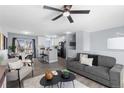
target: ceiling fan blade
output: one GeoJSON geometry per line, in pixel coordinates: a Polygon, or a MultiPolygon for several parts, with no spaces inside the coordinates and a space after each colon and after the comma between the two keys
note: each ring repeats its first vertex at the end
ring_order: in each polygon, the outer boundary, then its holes
{"type": "Polygon", "coordinates": [[[70,23],[73,23],[74,22],[71,16],[70,15],[68,16],[67,17],[70,23]]]}
{"type": "Polygon", "coordinates": [[[46,6],[43,6],[43,8],[56,11],[63,12],[65,12],[63,10],[52,7],[48,6],[44,5],[46,6]]]}
{"type": "Polygon", "coordinates": [[[70,13],[73,14],[89,14],[90,10],[71,10],[70,13]]]}
{"type": "Polygon", "coordinates": [[[63,14],[61,14],[56,17],[51,20],[54,21],[63,16],[63,14]]]}

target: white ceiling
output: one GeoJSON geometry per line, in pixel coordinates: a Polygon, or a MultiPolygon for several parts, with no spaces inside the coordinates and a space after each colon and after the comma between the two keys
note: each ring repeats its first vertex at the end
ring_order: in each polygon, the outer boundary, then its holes
{"type": "MultiPolygon", "coordinates": [[[[70,24],[66,17],[63,17],[55,21],[51,21],[51,19],[55,17],[59,14],[60,14],[59,12],[43,9],[43,6],[37,5],[23,5],[17,6],[19,5],[14,6],[10,5],[12,6],[0,6],[0,26],[5,28],[6,27],[11,28],[18,29],[18,31],[14,30],[9,31],[12,32],[19,33],[22,31],[29,31],[34,34],[36,35],[55,34],[62,34],[68,31],[73,31],[71,32],[80,31],[87,31],[91,32],[94,31],[98,31],[115,27],[124,26],[124,6],[86,6],[76,5],[72,6],[72,9],[77,10],[89,9],[91,10],[90,14],[73,14],[72,17],[74,21],[74,23],[72,24],[70,24]]],[[[58,8],[62,8],[62,6],[52,6],[58,8]]]]}

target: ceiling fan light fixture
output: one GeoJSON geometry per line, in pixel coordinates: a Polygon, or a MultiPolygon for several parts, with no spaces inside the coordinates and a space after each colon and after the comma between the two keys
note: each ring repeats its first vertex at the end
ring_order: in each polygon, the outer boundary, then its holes
{"type": "Polygon", "coordinates": [[[71,14],[89,14],[90,10],[71,10],[72,6],[73,5],[65,5],[64,4],[63,9],[60,9],[48,6],[44,6],[45,9],[53,10],[54,11],[58,11],[62,13],[60,14],[51,20],[54,21],[62,17],[62,16],[66,17],[69,21],[70,23],[74,23],[73,18],[72,19],[71,14]]]}
{"type": "Polygon", "coordinates": [[[68,15],[69,17],[70,13],[71,12],[67,11],[63,13],[63,16],[67,17],[68,15]]]}

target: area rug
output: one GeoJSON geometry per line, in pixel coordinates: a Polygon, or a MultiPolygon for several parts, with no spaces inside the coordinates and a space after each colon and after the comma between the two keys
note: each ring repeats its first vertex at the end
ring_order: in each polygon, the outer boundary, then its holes
{"type": "MultiPolygon", "coordinates": [[[[41,85],[40,84],[40,79],[45,75],[41,75],[34,77],[23,81],[23,87],[26,88],[45,88],[41,85]]],[[[83,84],[76,80],[74,80],[75,88],[89,88],[87,86],[83,84]]],[[[64,88],[73,88],[73,86],[72,82],[65,82],[63,86],[61,87],[64,88]]],[[[55,86],[54,84],[53,88],[57,88],[56,84],[55,86]]]]}

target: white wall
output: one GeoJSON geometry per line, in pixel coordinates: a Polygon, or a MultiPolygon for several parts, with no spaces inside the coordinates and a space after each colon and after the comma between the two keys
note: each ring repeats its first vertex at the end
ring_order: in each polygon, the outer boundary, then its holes
{"type": "Polygon", "coordinates": [[[84,47],[84,51],[89,51],[90,49],[90,32],[85,32],[84,30],[83,35],[83,41],[84,47]]]}
{"type": "Polygon", "coordinates": [[[56,46],[57,45],[58,47],[59,43],[60,42],[65,41],[65,36],[59,36],[55,38],[51,38],[50,41],[51,39],[51,46],[56,46]]]}
{"type": "MultiPolygon", "coordinates": [[[[117,61],[116,62],[120,64],[123,64],[124,66],[124,50],[112,50],[107,48],[107,41],[109,38],[118,37],[124,37],[124,27],[119,27],[117,28],[107,29],[102,31],[92,32],[88,32],[82,31],[76,32],[76,48],[77,46],[76,51],[78,53],[83,52],[95,54],[104,55],[108,56],[115,57],[117,61]],[[119,35],[117,34],[118,32],[119,34],[119,35]]],[[[75,53],[72,54],[75,55],[75,53]]],[[[122,43],[124,43],[123,41],[122,43]]]]}
{"type": "Polygon", "coordinates": [[[124,51],[121,52],[117,51],[104,51],[96,50],[93,50],[89,51],[84,51],[87,53],[96,54],[108,56],[117,58],[116,59],[116,63],[121,64],[123,64],[124,66],[124,51]]]}
{"type": "Polygon", "coordinates": [[[64,41],[65,40],[65,36],[61,36],[56,38],[51,38],[40,36],[38,38],[38,46],[41,47],[42,46],[47,47],[51,47],[59,44],[60,41],[64,41]]]}
{"type": "Polygon", "coordinates": [[[76,32],[76,52],[79,53],[83,52],[84,50],[84,38],[83,31],[80,31],[76,32]]]}
{"type": "Polygon", "coordinates": [[[0,32],[3,33],[7,38],[8,36],[8,34],[6,30],[1,26],[0,27],[0,32]]]}
{"type": "Polygon", "coordinates": [[[90,49],[90,33],[89,32],[81,31],[77,31],[76,33],[68,34],[66,36],[66,53],[67,57],[75,57],[77,53],[81,53],[85,51],[89,51],[90,49]],[[75,40],[74,40],[76,43],[76,49],[71,49],[69,44],[71,40],[72,42],[73,40],[73,34],[77,35],[76,36],[75,40]]]}
{"type": "MultiPolygon", "coordinates": [[[[66,35],[66,59],[68,57],[72,57],[72,58],[76,57],[77,52],[77,48],[79,44],[79,43],[77,43],[78,40],[77,39],[78,37],[79,40],[80,36],[78,36],[77,35],[77,32],[73,33],[71,33],[66,35]],[[70,42],[76,42],[76,45],[77,46],[70,46],[70,42]]],[[[83,40],[79,41],[82,42],[82,41],[83,40]]],[[[79,35],[79,32],[78,34],[79,35]]],[[[80,45],[81,45],[82,44],[80,44],[80,45]]]]}
{"type": "MultiPolygon", "coordinates": [[[[3,56],[4,58],[5,61],[8,57],[7,54],[8,54],[8,50],[0,50],[0,56],[3,56]]],[[[0,32],[6,36],[7,37],[8,37],[8,33],[0,26],[0,32]]]]}
{"type": "Polygon", "coordinates": [[[44,36],[39,36],[38,39],[38,48],[41,49],[39,48],[43,47],[47,48],[52,46],[52,42],[53,43],[51,38],[43,37],[44,36]]]}
{"type": "MultiPolygon", "coordinates": [[[[76,48],[77,46],[76,51],[77,53],[82,52],[90,53],[95,54],[104,55],[108,56],[115,57],[117,61],[116,62],[120,64],[123,64],[124,66],[124,50],[112,50],[107,48],[107,42],[108,38],[118,37],[120,36],[116,33],[121,33],[120,37],[121,36],[122,37],[123,36],[124,38],[124,27],[119,27],[117,28],[107,29],[107,30],[95,32],[90,32],[92,33],[81,31],[75,33],[77,33],[76,42],[77,43],[76,48]]],[[[75,54],[74,50],[73,52],[69,50],[67,50],[67,53],[68,55],[71,54],[71,56],[75,55],[75,54]],[[72,53],[69,53],[70,52],[72,53]]],[[[68,35],[67,37],[67,41],[69,37],[70,38],[68,35]]]]}
{"type": "Polygon", "coordinates": [[[38,37],[38,46],[39,48],[43,46],[45,46],[46,42],[45,44],[46,38],[44,37],[38,37]]]}
{"type": "MultiPolygon", "coordinates": [[[[107,42],[109,38],[120,37],[124,37],[124,27],[116,27],[118,28],[107,29],[102,31],[92,32],[90,34],[90,43],[91,41],[90,45],[91,43],[90,47],[90,51],[88,52],[92,52],[98,54],[105,55],[113,57],[115,57],[117,61],[117,63],[122,64],[124,65],[124,50],[112,49],[114,50],[108,49],[107,44],[107,42]]],[[[122,43],[124,43],[123,41],[122,43]]]]}
{"type": "Polygon", "coordinates": [[[79,53],[86,51],[89,51],[90,49],[90,33],[88,32],[83,31],[80,31],[76,32],[76,52],[79,53]]]}

